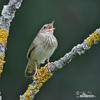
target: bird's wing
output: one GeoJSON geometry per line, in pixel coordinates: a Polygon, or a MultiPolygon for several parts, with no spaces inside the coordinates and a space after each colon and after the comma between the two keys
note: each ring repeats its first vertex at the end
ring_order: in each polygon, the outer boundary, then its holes
{"type": "Polygon", "coordinates": [[[37,46],[37,45],[41,44],[41,40],[39,39],[43,38],[41,36],[43,35],[38,34],[37,35],[31,44],[27,54],[27,58],[29,58],[31,53],[37,46]]]}
{"type": "Polygon", "coordinates": [[[29,49],[28,50],[27,54],[27,58],[29,58],[31,53],[35,48],[36,46],[34,42],[34,40],[31,44],[29,49]]]}

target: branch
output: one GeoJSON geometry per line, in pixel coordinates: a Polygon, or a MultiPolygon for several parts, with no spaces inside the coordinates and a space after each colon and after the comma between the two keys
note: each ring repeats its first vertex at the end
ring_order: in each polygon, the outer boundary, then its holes
{"type": "Polygon", "coordinates": [[[49,70],[46,64],[45,67],[41,67],[38,71],[38,76],[33,76],[33,82],[30,84],[29,84],[28,88],[24,94],[20,96],[20,100],[33,100],[33,99],[37,93],[38,93],[40,89],[46,81],[50,78],[51,78],[51,77],[56,70],[57,69],[61,69],[65,64],[70,62],[74,56],[75,57],[76,55],[80,55],[85,53],[85,51],[90,49],[92,45],[97,43],[100,39],[100,28],[93,32],[87,39],[85,39],[83,43],[76,45],[78,46],[73,47],[71,51],[70,52],[65,54],[63,57],[58,60],[54,62],[50,65],[49,70]]]}
{"type": "Polygon", "coordinates": [[[19,9],[20,5],[21,7],[22,0],[9,0],[9,1],[8,5],[4,5],[1,15],[0,20],[0,76],[3,70],[3,66],[5,62],[4,59],[5,55],[5,51],[7,42],[7,40],[9,33],[10,24],[15,16],[16,9],[19,9]]]}

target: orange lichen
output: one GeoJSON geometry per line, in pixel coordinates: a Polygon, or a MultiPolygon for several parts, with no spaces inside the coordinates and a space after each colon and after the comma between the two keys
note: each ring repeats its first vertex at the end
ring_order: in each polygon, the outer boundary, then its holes
{"type": "Polygon", "coordinates": [[[32,100],[31,97],[32,96],[36,95],[36,94],[43,85],[43,83],[45,83],[53,74],[50,72],[48,72],[48,67],[41,67],[37,72],[38,75],[34,76],[33,77],[33,84],[29,84],[27,91],[24,93],[25,94],[19,97],[22,98],[24,95],[25,98],[25,100],[32,100]],[[31,93],[32,90],[36,92],[31,93]],[[36,81],[36,85],[35,83],[36,81]]]}
{"type": "MultiPolygon", "coordinates": [[[[5,49],[6,47],[7,40],[8,36],[8,30],[2,29],[0,29],[0,42],[1,44],[5,44],[5,47],[2,47],[1,45],[0,49],[3,49],[1,48],[5,49]]],[[[5,54],[4,55],[5,52],[2,53],[4,54],[0,55],[0,75],[1,77],[1,73],[3,72],[3,66],[5,62],[4,60],[5,54]]]]}
{"type": "Polygon", "coordinates": [[[8,30],[2,29],[0,29],[0,42],[4,42],[6,44],[8,36],[8,30]]]}
{"type": "Polygon", "coordinates": [[[97,31],[96,31],[90,35],[86,40],[86,41],[87,46],[91,46],[90,47],[95,43],[100,40],[100,36],[99,36],[97,31]]]}

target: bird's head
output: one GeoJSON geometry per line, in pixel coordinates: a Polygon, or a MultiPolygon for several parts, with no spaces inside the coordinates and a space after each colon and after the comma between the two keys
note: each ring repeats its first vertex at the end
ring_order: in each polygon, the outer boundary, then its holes
{"type": "Polygon", "coordinates": [[[40,31],[40,33],[45,34],[53,34],[55,28],[53,27],[54,21],[51,22],[51,23],[43,25],[43,26],[40,31]]]}

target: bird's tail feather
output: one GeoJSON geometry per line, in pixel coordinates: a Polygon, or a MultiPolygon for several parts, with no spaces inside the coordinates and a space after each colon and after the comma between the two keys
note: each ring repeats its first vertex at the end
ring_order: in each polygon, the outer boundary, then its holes
{"type": "Polygon", "coordinates": [[[35,69],[35,64],[32,62],[31,61],[29,58],[25,71],[25,76],[28,77],[32,77],[33,73],[34,75],[35,69]]]}

